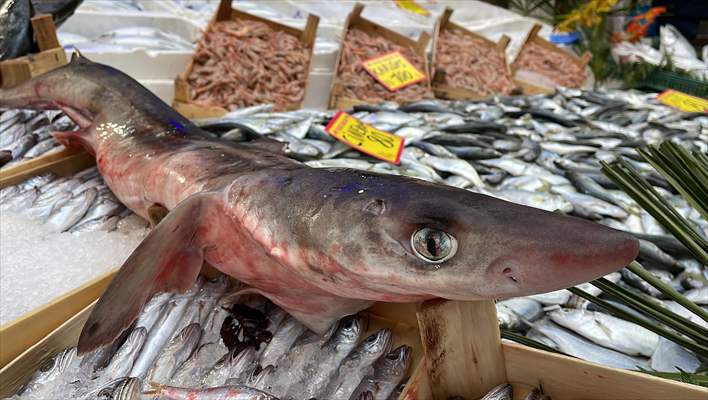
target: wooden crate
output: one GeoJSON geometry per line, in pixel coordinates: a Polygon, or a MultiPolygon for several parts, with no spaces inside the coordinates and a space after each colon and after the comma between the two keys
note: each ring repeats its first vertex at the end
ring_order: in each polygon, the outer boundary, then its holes
{"type": "Polygon", "coordinates": [[[540,24],[535,24],[529,32],[511,66],[511,70],[514,83],[521,87],[525,95],[544,94],[551,94],[555,92],[555,88],[550,88],[539,86],[515,77],[516,73],[519,68],[517,64],[519,56],[527,43],[533,42],[545,48],[551,52],[558,53],[583,69],[584,69],[592,57],[591,53],[586,52],[580,57],[558,47],[546,40],[538,36],[538,33],[542,27],[540,24]]]}
{"type": "MultiPolygon", "coordinates": [[[[89,304],[104,291],[113,273],[111,272],[97,277],[74,289],[60,296],[48,303],[12,321],[0,326],[0,367],[5,365],[89,304]]],[[[47,155],[21,164],[0,173],[0,189],[23,181],[33,176],[48,172],[52,172],[60,176],[68,176],[95,164],[94,158],[85,152],[67,150],[67,152],[61,152],[47,155]]]]}
{"type": "MultiPolygon", "coordinates": [[[[32,18],[32,25],[41,52],[10,60],[0,62],[0,88],[9,88],[20,84],[36,76],[67,64],[67,60],[65,52],[58,41],[52,17],[48,15],[39,15],[32,18]]],[[[46,165],[52,165],[65,158],[73,156],[84,152],[74,149],[65,149],[45,154],[0,171],[0,188],[15,182],[12,177],[21,176],[33,176],[46,165]]]]}
{"type": "Polygon", "coordinates": [[[494,95],[483,94],[470,89],[454,87],[443,84],[443,76],[436,69],[437,52],[439,36],[442,31],[446,29],[458,29],[467,36],[482,40],[487,46],[495,48],[501,53],[504,60],[507,72],[511,77],[511,72],[506,60],[505,51],[511,39],[507,35],[503,35],[498,42],[494,42],[481,35],[468,30],[450,20],[453,10],[447,6],[443,13],[438,19],[435,24],[433,34],[432,54],[430,70],[431,84],[436,97],[445,99],[456,100],[483,100],[491,97],[494,95]]]}
{"type": "Polygon", "coordinates": [[[652,376],[647,374],[607,367],[565,356],[555,354],[500,340],[495,307],[492,301],[459,302],[455,301],[434,300],[422,304],[418,309],[419,329],[429,372],[429,386],[433,400],[445,400],[453,396],[462,396],[467,399],[475,399],[481,397],[496,385],[507,382],[514,386],[515,398],[520,399],[533,388],[541,387],[554,400],[604,400],[608,399],[637,400],[707,400],[708,389],[652,376]]]}
{"type": "MultiPolygon", "coordinates": [[[[222,0],[209,26],[220,21],[237,20],[248,20],[262,22],[277,31],[281,31],[297,37],[302,42],[310,48],[308,71],[311,67],[311,63],[319,17],[311,14],[308,16],[305,28],[301,30],[232,8],[230,0],[222,0]]],[[[220,117],[229,111],[219,106],[204,106],[192,102],[191,89],[187,81],[193,67],[193,60],[190,60],[182,74],[175,79],[175,86],[173,108],[187,118],[199,118],[220,117]]],[[[300,102],[289,105],[285,111],[300,109],[304,101],[304,96],[300,102]]],[[[307,91],[309,75],[305,82],[304,93],[307,91]]]]}
{"type": "MultiPolygon", "coordinates": [[[[346,35],[350,28],[357,28],[376,36],[381,36],[390,41],[402,47],[407,47],[420,56],[424,63],[424,72],[428,74],[428,65],[426,52],[426,48],[430,38],[428,32],[423,32],[420,36],[417,42],[407,37],[368,20],[362,17],[361,14],[364,8],[364,4],[356,3],[351,12],[346,19],[342,33],[342,44],[336,60],[328,105],[329,109],[346,109],[358,104],[362,104],[366,103],[365,101],[348,97],[344,95],[344,87],[341,80],[338,75],[338,71],[342,56],[342,48],[346,35]]],[[[424,82],[430,92],[430,79],[426,79],[424,82]]]]}
{"type": "Polygon", "coordinates": [[[41,52],[38,53],[0,62],[0,88],[7,88],[15,86],[24,82],[31,78],[64,65],[68,62],[64,50],[59,43],[56,33],[55,26],[51,15],[36,15],[31,21],[35,37],[41,52]]]}
{"type": "MultiPolygon", "coordinates": [[[[35,370],[60,350],[77,344],[80,332],[94,305],[96,300],[114,274],[113,272],[100,279],[102,285],[98,294],[93,290],[84,289],[58,302],[52,304],[49,311],[64,306],[66,302],[75,301],[88,305],[82,307],[68,319],[36,343],[22,352],[17,358],[0,368],[0,381],[4,382],[0,390],[0,398],[11,396],[29,379],[35,370]]],[[[393,346],[405,344],[412,346],[411,381],[409,392],[414,388],[418,392],[426,393],[425,387],[424,364],[422,360],[423,354],[415,318],[415,306],[411,304],[404,305],[378,304],[363,313],[369,320],[362,338],[382,328],[387,327],[393,331],[393,346]]],[[[5,332],[6,339],[10,340],[27,333],[34,334],[34,330],[41,324],[40,315],[36,314],[26,317],[25,331],[5,332]]],[[[209,277],[214,275],[214,270],[206,266],[202,273],[209,277]]],[[[406,397],[412,399],[418,397],[406,397]]]]}

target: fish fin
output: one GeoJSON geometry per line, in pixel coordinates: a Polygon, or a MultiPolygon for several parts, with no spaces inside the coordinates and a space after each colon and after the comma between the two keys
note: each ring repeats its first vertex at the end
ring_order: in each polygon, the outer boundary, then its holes
{"type": "Polygon", "coordinates": [[[145,304],[154,293],[173,291],[185,291],[190,288],[197,277],[203,263],[203,250],[205,246],[200,235],[200,228],[198,221],[216,195],[213,191],[191,195],[175,207],[147,236],[125,262],[97,303],[82,330],[78,346],[79,353],[84,354],[112,342],[126,329],[131,325],[145,304]]]}

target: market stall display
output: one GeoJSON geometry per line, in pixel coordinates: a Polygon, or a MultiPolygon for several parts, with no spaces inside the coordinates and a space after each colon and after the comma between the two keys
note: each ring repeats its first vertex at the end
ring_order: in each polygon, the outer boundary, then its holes
{"type": "Polygon", "coordinates": [[[344,25],[341,49],[335,68],[335,75],[330,92],[329,107],[334,108],[344,108],[356,104],[386,101],[397,101],[403,103],[412,102],[433,96],[427,76],[420,81],[395,90],[386,87],[372,76],[370,71],[365,69],[362,63],[394,52],[398,52],[417,69],[426,75],[428,70],[425,50],[430,36],[424,32],[416,42],[404,36],[361,17],[363,5],[357,4],[353,9],[344,25]]]}
{"type": "Polygon", "coordinates": [[[315,38],[319,18],[311,15],[304,30],[299,30],[231,8],[231,2],[222,1],[214,18],[199,41],[193,58],[182,75],[175,80],[175,96],[174,105],[177,110],[192,116],[210,116],[222,114],[235,108],[262,104],[273,103],[278,110],[300,109],[304,100],[315,38]]]}
{"type": "Polygon", "coordinates": [[[496,94],[509,95],[514,88],[509,68],[506,62],[505,49],[509,42],[509,38],[504,35],[497,44],[482,36],[474,33],[450,21],[453,10],[448,7],[439,18],[434,29],[431,69],[433,89],[437,97],[451,99],[471,99],[488,97],[496,94]]]}
{"type": "Polygon", "coordinates": [[[535,25],[529,33],[526,40],[511,65],[511,71],[516,82],[525,88],[525,93],[530,94],[547,91],[551,91],[556,87],[581,88],[587,79],[585,67],[590,59],[590,54],[586,53],[581,58],[566,50],[561,49],[537,35],[541,25],[535,25]]]}

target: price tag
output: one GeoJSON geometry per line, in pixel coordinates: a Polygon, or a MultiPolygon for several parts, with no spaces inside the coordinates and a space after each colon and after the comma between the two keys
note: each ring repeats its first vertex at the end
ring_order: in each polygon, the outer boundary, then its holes
{"type": "Polygon", "coordinates": [[[398,165],[400,161],[400,157],[404,146],[404,138],[395,135],[375,128],[364,123],[344,112],[340,110],[334,117],[326,127],[325,130],[337,139],[354,148],[370,156],[398,165]]]}
{"type": "Polygon", "coordinates": [[[396,5],[401,8],[410,12],[425,16],[429,16],[430,12],[426,9],[420,5],[414,0],[395,0],[396,5]]]}
{"type": "Polygon", "coordinates": [[[392,92],[396,91],[402,88],[422,81],[426,79],[426,75],[415,67],[409,60],[404,57],[401,53],[396,51],[363,62],[363,67],[380,83],[387,89],[392,92]]]}
{"type": "Polygon", "coordinates": [[[657,96],[657,99],[664,104],[674,107],[687,112],[708,112],[708,100],[690,95],[669,88],[657,96]]]}

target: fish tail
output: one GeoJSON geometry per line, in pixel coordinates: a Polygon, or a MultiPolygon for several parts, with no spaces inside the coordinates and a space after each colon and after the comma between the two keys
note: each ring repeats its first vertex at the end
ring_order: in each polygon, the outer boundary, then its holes
{"type": "Polygon", "coordinates": [[[204,192],[190,196],[175,207],[149,234],[125,262],[105,292],[98,301],[82,330],[77,347],[79,354],[84,354],[111,343],[124,331],[129,328],[147,301],[156,293],[174,291],[185,291],[190,288],[197,277],[203,262],[203,250],[206,245],[201,238],[199,222],[204,212],[216,196],[214,192],[204,192]]]}

